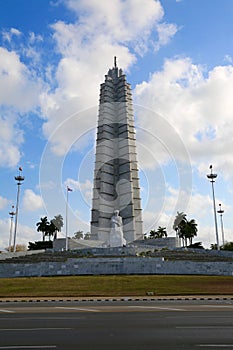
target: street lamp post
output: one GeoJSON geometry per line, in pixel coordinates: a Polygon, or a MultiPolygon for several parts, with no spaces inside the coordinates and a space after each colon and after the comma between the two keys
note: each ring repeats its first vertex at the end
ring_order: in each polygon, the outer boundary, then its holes
{"type": "Polygon", "coordinates": [[[12,240],[13,226],[13,219],[16,213],[14,211],[14,207],[12,204],[12,209],[10,213],[9,211],[10,219],[10,231],[9,242],[9,246],[8,250],[10,253],[11,249],[12,240]]]}
{"type": "Polygon", "coordinates": [[[223,221],[223,216],[224,210],[222,208],[221,204],[219,204],[219,210],[217,211],[220,215],[221,228],[222,236],[222,243],[224,246],[225,242],[224,236],[223,221]]]}
{"type": "Polygon", "coordinates": [[[15,222],[14,233],[13,248],[13,252],[17,251],[16,250],[16,241],[17,227],[18,219],[19,205],[20,187],[25,178],[21,175],[22,171],[22,169],[23,168],[19,167],[19,175],[14,177],[17,182],[18,189],[17,192],[16,211],[15,216],[15,222]]]}
{"type": "Polygon", "coordinates": [[[71,188],[67,186],[66,201],[66,228],[65,243],[65,250],[68,251],[68,193],[72,191],[72,189],[71,188]]]}
{"type": "Polygon", "coordinates": [[[217,250],[220,250],[219,242],[218,231],[217,221],[216,210],[215,198],[214,187],[214,181],[217,177],[217,174],[214,174],[212,171],[212,165],[210,165],[210,174],[207,175],[207,177],[210,181],[212,186],[213,205],[214,214],[215,228],[216,236],[217,250]]]}

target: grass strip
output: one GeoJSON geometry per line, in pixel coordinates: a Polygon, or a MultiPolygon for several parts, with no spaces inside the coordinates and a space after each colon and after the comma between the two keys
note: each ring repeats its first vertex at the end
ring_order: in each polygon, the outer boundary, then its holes
{"type": "Polygon", "coordinates": [[[233,295],[233,278],[230,276],[194,276],[172,275],[112,275],[108,276],[83,276],[43,277],[9,278],[0,278],[0,298],[9,297],[79,297],[100,296],[104,297],[111,296],[145,296],[149,292],[159,296],[186,295],[233,295]]]}

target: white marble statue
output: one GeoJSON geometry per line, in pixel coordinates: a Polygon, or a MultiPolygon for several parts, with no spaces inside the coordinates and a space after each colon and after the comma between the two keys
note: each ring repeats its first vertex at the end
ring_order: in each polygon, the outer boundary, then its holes
{"type": "Polygon", "coordinates": [[[119,210],[115,210],[114,213],[114,214],[111,219],[111,223],[110,240],[110,247],[121,247],[126,245],[126,241],[123,235],[123,231],[122,226],[123,226],[122,222],[122,218],[119,214],[119,210]]]}

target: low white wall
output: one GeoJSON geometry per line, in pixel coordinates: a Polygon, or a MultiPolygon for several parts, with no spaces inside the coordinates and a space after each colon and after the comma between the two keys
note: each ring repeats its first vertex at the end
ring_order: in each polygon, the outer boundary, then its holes
{"type": "Polygon", "coordinates": [[[115,258],[89,258],[69,259],[65,262],[51,262],[29,263],[0,263],[0,277],[14,277],[37,276],[85,275],[93,275],[132,274],[176,274],[199,275],[220,275],[233,276],[233,262],[205,262],[183,261],[167,261],[162,258],[138,257],[117,257],[115,258]]]}

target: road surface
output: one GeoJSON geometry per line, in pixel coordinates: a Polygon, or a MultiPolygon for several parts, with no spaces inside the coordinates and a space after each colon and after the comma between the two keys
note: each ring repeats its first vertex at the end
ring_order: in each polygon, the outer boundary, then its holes
{"type": "Polygon", "coordinates": [[[173,301],[158,301],[122,301],[108,302],[104,301],[94,302],[21,302],[17,303],[5,302],[0,302],[0,349],[28,349],[87,350],[123,350],[139,350],[156,349],[160,350],[225,349],[233,349],[233,300],[206,301],[191,301],[187,300],[173,301]]]}

